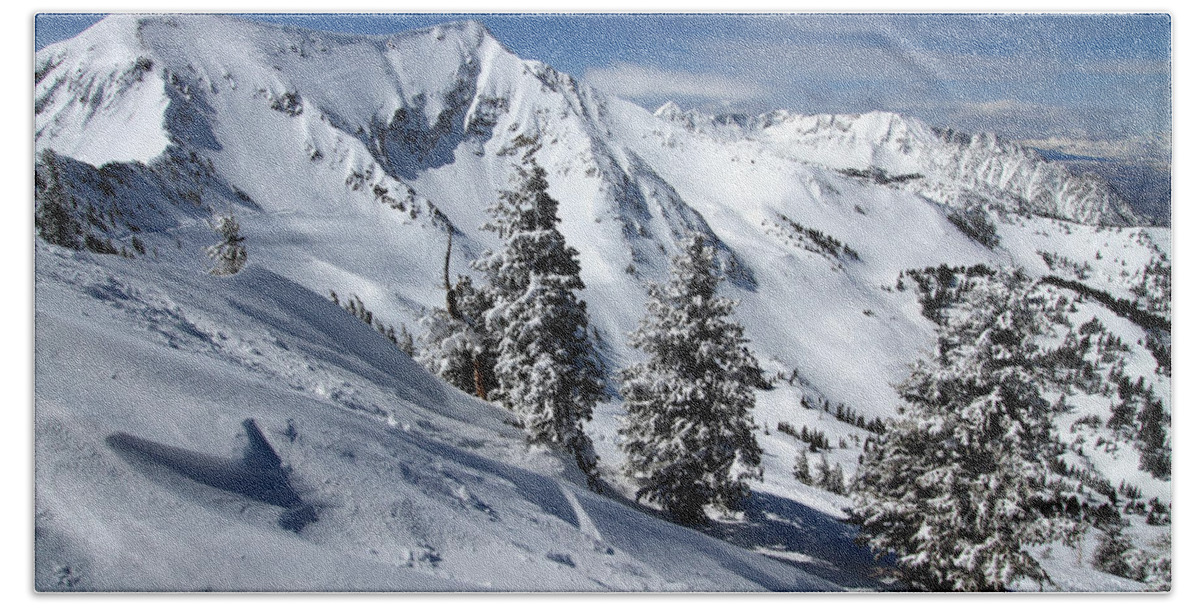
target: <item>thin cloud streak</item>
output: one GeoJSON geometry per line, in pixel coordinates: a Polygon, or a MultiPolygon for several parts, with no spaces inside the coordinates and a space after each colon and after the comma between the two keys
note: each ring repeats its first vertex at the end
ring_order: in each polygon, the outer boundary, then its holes
{"type": "Polygon", "coordinates": [[[750,101],[764,97],[768,92],[755,81],[716,74],[668,70],[622,62],[607,67],[587,70],[582,79],[597,88],[621,97],[638,100],[673,98],[734,103],[750,101]]]}

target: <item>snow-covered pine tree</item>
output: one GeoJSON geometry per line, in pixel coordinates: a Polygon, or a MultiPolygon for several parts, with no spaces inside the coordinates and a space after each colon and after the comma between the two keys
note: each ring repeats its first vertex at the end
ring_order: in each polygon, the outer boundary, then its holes
{"type": "Polygon", "coordinates": [[[210,269],[210,273],[216,275],[233,275],[240,271],[244,266],[247,260],[247,252],[243,243],[245,239],[240,234],[240,226],[233,215],[222,215],[215,218],[213,226],[216,233],[220,236],[222,240],[206,249],[206,253],[214,262],[214,266],[210,269]]]}
{"type": "Polygon", "coordinates": [[[460,276],[457,282],[448,292],[448,308],[437,308],[425,314],[420,321],[425,330],[420,339],[420,351],[415,359],[433,373],[463,391],[484,398],[493,385],[491,370],[494,360],[494,341],[486,332],[483,319],[491,299],[486,289],[477,288],[469,277],[460,276]],[[480,383],[485,388],[480,396],[480,383]]]}
{"type": "Polygon", "coordinates": [[[1019,273],[1003,272],[984,286],[971,292],[940,329],[938,345],[931,359],[918,361],[910,377],[897,388],[904,401],[899,419],[890,422],[884,435],[866,450],[853,487],[853,518],[860,526],[861,537],[876,554],[894,552],[905,579],[915,587],[928,590],[1001,591],[1023,577],[1043,584],[1049,580],[1043,568],[1028,552],[1032,546],[1057,540],[1071,541],[1081,530],[1073,518],[1065,515],[1066,494],[1055,464],[1063,448],[1051,431],[1050,404],[1041,397],[1038,379],[1040,360],[1035,340],[1045,325],[1027,279],[1019,273]]]}
{"type": "Polygon", "coordinates": [[[1137,444],[1141,455],[1139,467],[1160,479],[1171,479],[1171,447],[1167,431],[1170,425],[1169,416],[1165,413],[1162,401],[1153,395],[1153,391],[1147,391],[1144,398],[1145,404],[1137,416],[1138,423],[1137,444]]]}
{"type": "Polygon", "coordinates": [[[679,521],[694,525],[707,520],[703,508],[709,504],[732,511],[748,493],[747,479],[761,476],[761,450],[753,433],[755,426],[750,414],[756,400],[752,390],[759,365],[746,345],[742,327],[730,318],[736,302],[716,294],[720,278],[713,248],[706,245],[702,236],[695,233],[680,243],[684,253],[673,260],[672,277],[666,284],[650,284],[648,313],[632,336],[631,345],[647,353],[650,359],[622,370],[620,391],[627,410],[620,432],[627,459],[626,470],[640,485],[637,496],[657,503],[679,521]]]}
{"type": "Polygon", "coordinates": [[[40,237],[50,243],[74,249],[81,249],[80,236],[82,230],[71,209],[70,197],[62,186],[57,157],[52,150],[46,149],[41,153],[35,173],[35,225],[40,237]]]}
{"type": "Polygon", "coordinates": [[[840,463],[829,464],[826,456],[822,453],[815,485],[829,492],[840,495],[846,495],[845,479],[845,475],[840,463]]]}
{"type": "Polygon", "coordinates": [[[493,301],[492,290],[486,286],[477,288],[470,277],[460,275],[453,287],[450,282],[450,266],[454,229],[447,224],[447,243],[443,268],[443,283],[446,306],[426,313],[420,320],[426,331],[420,338],[421,348],[416,360],[444,380],[463,391],[473,394],[482,399],[488,399],[490,391],[495,388],[493,369],[495,358],[495,338],[486,331],[484,318],[493,301]]]}
{"type": "Polygon", "coordinates": [[[478,338],[465,323],[452,317],[445,309],[435,308],[421,317],[420,322],[424,330],[420,338],[420,349],[415,360],[438,377],[466,393],[474,393],[472,353],[478,348],[478,338]]]}
{"type": "Polygon", "coordinates": [[[1145,572],[1139,572],[1138,563],[1141,552],[1135,548],[1128,536],[1124,532],[1125,522],[1119,521],[1101,528],[1101,539],[1093,553],[1090,564],[1097,570],[1118,576],[1138,580],[1145,578],[1145,572]]]}
{"type": "Polygon", "coordinates": [[[603,370],[589,334],[586,304],[575,295],[583,288],[577,250],[568,246],[558,227],[558,203],[549,194],[545,170],[529,158],[527,166],[518,168],[519,183],[515,190],[502,192],[498,203],[489,209],[494,220],[484,227],[499,234],[504,246],[498,251],[485,253],[475,264],[487,276],[492,300],[486,315],[486,329],[495,341],[495,379],[497,387],[491,396],[519,415],[531,442],[561,445],[573,454],[581,469],[590,475],[594,472],[596,459],[591,442],[583,431],[583,423],[591,418],[594,406],[603,393],[603,370]]]}

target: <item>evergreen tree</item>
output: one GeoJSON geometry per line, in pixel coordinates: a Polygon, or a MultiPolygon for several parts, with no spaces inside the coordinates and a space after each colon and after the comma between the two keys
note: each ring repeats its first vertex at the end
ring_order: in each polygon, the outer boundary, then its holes
{"type": "Polygon", "coordinates": [[[893,552],[908,583],[926,590],[999,591],[1023,576],[1044,584],[1049,577],[1026,549],[1032,545],[1073,538],[1079,529],[1066,514],[1062,480],[1053,472],[1063,448],[1051,432],[1049,403],[1040,396],[1037,374],[1042,363],[1035,340],[1042,329],[1042,320],[1029,293],[1029,281],[1016,272],[971,292],[940,331],[937,349],[931,359],[919,361],[898,391],[906,403],[881,438],[866,451],[854,485],[853,519],[860,525],[861,539],[876,553],[893,552]]]}
{"type": "Polygon", "coordinates": [[[1167,436],[1167,428],[1170,423],[1168,415],[1164,411],[1163,402],[1147,389],[1144,393],[1145,403],[1137,417],[1139,426],[1137,436],[1140,455],[1140,468],[1151,473],[1154,477],[1162,479],[1171,479],[1171,448],[1167,436]]]}
{"type": "Polygon", "coordinates": [[[817,486],[829,492],[843,496],[846,492],[844,471],[839,462],[830,467],[826,456],[823,453],[817,468],[816,481],[817,486]]]}
{"type": "Polygon", "coordinates": [[[447,291],[447,308],[437,308],[424,315],[420,321],[425,330],[420,338],[421,348],[416,360],[433,373],[463,391],[486,399],[494,385],[491,370],[494,360],[494,341],[484,326],[484,315],[491,300],[487,290],[476,287],[469,277],[460,277],[458,282],[447,291]]]}
{"type": "Polygon", "coordinates": [[[411,357],[415,357],[417,353],[413,336],[409,331],[406,325],[402,323],[400,333],[395,342],[400,350],[411,357]]]}
{"type": "Polygon", "coordinates": [[[240,236],[240,225],[232,215],[223,215],[216,218],[214,224],[214,231],[221,237],[222,241],[207,248],[206,253],[214,262],[214,266],[210,269],[210,273],[216,275],[233,275],[240,271],[244,266],[247,260],[247,253],[244,244],[244,237],[240,236]]]}
{"type": "Polygon", "coordinates": [[[720,277],[713,250],[697,234],[682,243],[684,254],[674,259],[671,280],[664,285],[651,284],[648,313],[632,336],[631,345],[645,351],[651,358],[622,371],[620,390],[628,412],[620,430],[627,459],[626,471],[641,484],[636,497],[651,499],[678,520],[690,524],[703,523],[706,504],[734,510],[748,493],[746,479],[761,476],[761,450],[754,436],[754,424],[750,414],[755,402],[752,390],[759,366],[747,347],[742,327],[730,318],[736,303],[716,294],[720,277]]]}
{"type": "Polygon", "coordinates": [[[1121,522],[1104,526],[1101,530],[1103,535],[1092,556],[1091,564],[1097,570],[1118,576],[1138,580],[1145,578],[1144,568],[1139,572],[1138,563],[1139,553],[1123,530],[1124,526],[1121,522]]]}
{"type": "Polygon", "coordinates": [[[805,448],[797,452],[793,469],[793,474],[795,479],[806,485],[813,485],[813,477],[810,468],[805,448]]]}
{"type": "Polygon", "coordinates": [[[38,165],[41,171],[35,171],[35,224],[39,236],[49,243],[73,249],[81,249],[80,237],[82,230],[72,211],[73,206],[70,197],[62,186],[57,157],[52,150],[47,149],[42,152],[38,165]]]}
{"type": "Polygon", "coordinates": [[[417,360],[432,372],[461,390],[473,394],[481,399],[487,399],[496,386],[492,370],[495,359],[495,337],[486,330],[484,317],[493,302],[492,289],[486,286],[477,288],[469,277],[461,276],[452,287],[450,280],[450,268],[454,229],[447,223],[447,242],[443,267],[443,283],[446,305],[444,309],[434,309],[420,320],[427,330],[421,337],[422,348],[417,360]]]}
{"type": "Polygon", "coordinates": [[[499,202],[490,209],[494,221],[484,227],[497,233],[504,244],[500,251],[486,253],[474,266],[484,272],[489,282],[490,307],[484,316],[487,333],[495,342],[495,389],[491,395],[519,416],[531,441],[563,446],[573,454],[582,470],[592,475],[596,460],[590,439],[584,434],[583,423],[591,418],[595,402],[601,397],[603,387],[601,362],[589,337],[586,304],[575,294],[583,288],[577,250],[568,246],[558,227],[558,202],[549,195],[545,170],[530,160],[528,166],[518,168],[519,182],[516,190],[502,192],[499,202]]]}
{"type": "Polygon", "coordinates": [[[417,362],[443,380],[465,392],[474,393],[472,353],[477,350],[479,341],[474,332],[462,321],[454,318],[444,309],[438,308],[430,311],[419,320],[425,332],[420,337],[421,348],[416,358],[417,362]]]}

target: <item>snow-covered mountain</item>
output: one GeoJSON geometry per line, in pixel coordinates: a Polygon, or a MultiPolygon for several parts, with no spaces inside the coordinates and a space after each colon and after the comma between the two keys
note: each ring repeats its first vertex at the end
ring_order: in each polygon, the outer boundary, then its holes
{"type": "Polygon", "coordinates": [[[1092,173],[1108,181],[1137,213],[1153,221],[1156,225],[1167,226],[1171,225],[1171,194],[1172,188],[1171,171],[1172,143],[1170,133],[1157,133],[1110,140],[1079,140],[1068,138],[1049,138],[1021,141],[1023,145],[1037,149],[1046,158],[1068,167],[1077,173],[1092,173]]]}
{"type": "MultiPolygon", "coordinates": [[[[35,147],[47,151],[96,249],[128,253],[133,262],[38,247],[38,547],[40,573],[92,571],[77,583],[89,588],[267,588],[320,588],[348,571],[345,588],[466,588],[617,589],[824,588],[812,572],[846,587],[879,585],[839,517],[847,499],[794,481],[790,469],[803,444],[776,430],[781,423],[823,430],[846,444],[828,451],[827,459],[853,471],[865,431],[800,403],[802,398],[846,405],[870,420],[896,414],[895,386],[933,342],[936,328],[900,277],[913,268],[1018,265],[1034,276],[1059,275],[1119,299],[1163,302],[1161,284],[1146,287],[1156,263],[1169,262],[1170,230],[1133,226],[1139,218],[1099,179],[1075,176],[1030,151],[991,136],[949,133],[897,115],[712,117],[666,105],[655,114],[509,51],[479,23],[465,22],[388,36],[338,34],[251,23],[228,16],[115,16],[36,55],[35,147]],[[646,517],[630,506],[588,494],[552,455],[526,452],[502,411],[442,386],[400,353],[362,352],[385,343],[322,296],[356,294],[378,318],[418,334],[421,312],[442,304],[441,269],[447,229],[455,232],[451,272],[469,274],[469,262],[497,241],[479,226],[525,156],[546,167],[567,242],[580,251],[585,300],[607,365],[615,370],[640,356],[624,343],[644,311],[646,281],[663,281],[680,236],[699,231],[716,247],[752,347],[769,372],[787,380],[760,394],[756,411],[766,470],[747,523],[728,522],[709,532],[799,565],[801,571],[646,517]],[[104,434],[121,431],[210,453],[229,452],[236,421],[252,416],[276,433],[292,418],[299,433],[282,454],[331,514],[296,538],[192,487],[161,489],[105,450],[104,434]],[[235,213],[245,235],[251,268],[232,280],[203,277],[215,212],[235,213]],[[145,579],[121,567],[137,535],[111,539],[101,523],[115,521],[149,532],[145,579]],[[208,577],[198,566],[231,544],[262,571],[258,577],[232,562],[208,577]],[[204,548],[194,562],[173,567],[166,556],[193,542],[204,548]],[[284,568],[284,560],[328,564],[322,572],[284,568]],[[766,530],[794,532],[798,539],[772,543],[766,530]],[[707,557],[672,565],[682,550],[707,557]],[[387,529],[395,545],[366,542],[387,529]],[[643,536],[670,538],[653,548],[643,536]]],[[[1121,479],[1168,504],[1171,484],[1139,470],[1131,442],[1094,443],[1109,431],[1071,423],[1110,405],[1097,397],[1063,420],[1064,434],[1086,442],[1081,459],[1115,486],[1121,479]]],[[[1150,354],[1146,329],[1091,299],[1079,299],[1075,317],[1097,317],[1132,350],[1124,373],[1144,379],[1169,404],[1170,380],[1150,354]]],[[[602,404],[590,428],[606,479],[622,491],[616,431],[621,404],[602,404]]],[[[1125,580],[1066,567],[1063,588],[1137,588],[1125,580]]]]}
{"type": "Polygon", "coordinates": [[[780,154],[816,164],[870,174],[880,181],[892,180],[939,203],[957,207],[984,204],[998,205],[1008,211],[1030,213],[1088,224],[1129,225],[1142,220],[1108,184],[1094,174],[1075,175],[1062,166],[1045,161],[1040,153],[987,133],[974,134],[932,127],[919,120],[889,112],[872,112],[860,115],[803,115],[781,110],[756,116],[734,115],[711,116],[694,111],[686,112],[671,102],[658,109],[655,114],[699,133],[728,140],[743,139],[756,141],[780,154]]]}

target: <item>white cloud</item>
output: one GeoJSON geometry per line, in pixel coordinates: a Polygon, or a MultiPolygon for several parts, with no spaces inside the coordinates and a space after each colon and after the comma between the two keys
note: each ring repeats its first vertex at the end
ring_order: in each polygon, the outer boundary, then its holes
{"type": "MultiPolygon", "coordinates": [[[[1037,37],[1016,40],[1010,53],[978,52],[969,45],[932,45],[916,33],[883,20],[831,18],[811,22],[763,19],[764,31],[735,37],[711,36],[688,40],[687,66],[665,64],[656,68],[626,62],[587,71],[583,78],[596,87],[649,106],[670,99],[709,111],[761,112],[781,108],[810,113],[891,110],[916,116],[936,125],[974,131],[993,131],[1013,138],[1056,136],[1113,139],[1170,129],[1169,89],[1154,85],[1154,78],[1170,78],[1170,62],[1150,59],[1121,59],[1100,55],[1074,55],[1046,51],[1051,44],[1037,37]],[[1084,84],[1096,90],[1093,97],[1078,92],[1084,84]],[[1122,78],[1151,79],[1133,87],[1122,78]]],[[[960,24],[946,36],[968,37],[979,23],[960,24]]],[[[982,23],[1001,30],[1009,25],[982,23]]]]}
{"type": "Polygon", "coordinates": [[[917,48],[904,38],[895,37],[886,46],[862,46],[853,40],[782,43],[775,41],[718,40],[704,46],[696,45],[695,52],[700,53],[706,51],[728,63],[747,71],[772,74],[782,81],[808,79],[853,79],[871,82],[917,81],[933,87],[938,81],[969,82],[1026,81],[1032,78],[1041,79],[1050,78],[1061,71],[1061,67],[1017,56],[999,57],[935,51],[917,48]]]}
{"type": "Polygon", "coordinates": [[[628,63],[618,63],[604,68],[588,69],[582,78],[593,86],[613,94],[634,100],[687,99],[694,100],[699,99],[730,103],[742,102],[764,97],[766,90],[753,81],[716,74],[666,70],[628,63]]]}
{"type": "Polygon", "coordinates": [[[1033,56],[1029,52],[1006,55],[981,54],[925,49],[893,31],[879,31],[869,45],[852,37],[813,36],[787,45],[776,40],[715,40],[692,48],[697,57],[705,54],[743,74],[752,74],[763,89],[771,92],[765,104],[807,112],[857,112],[881,109],[915,115],[933,124],[975,131],[994,131],[1010,137],[1043,137],[1083,132],[1092,137],[1108,138],[1169,128],[1170,115],[1164,92],[1152,87],[1115,89],[1110,77],[1153,78],[1170,72],[1167,62],[1148,60],[1121,60],[1085,57],[1073,60],[1033,56]],[[1094,100],[1057,94],[1061,91],[1078,92],[1083,83],[1092,84],[1104,91],[1094,100]]]}

